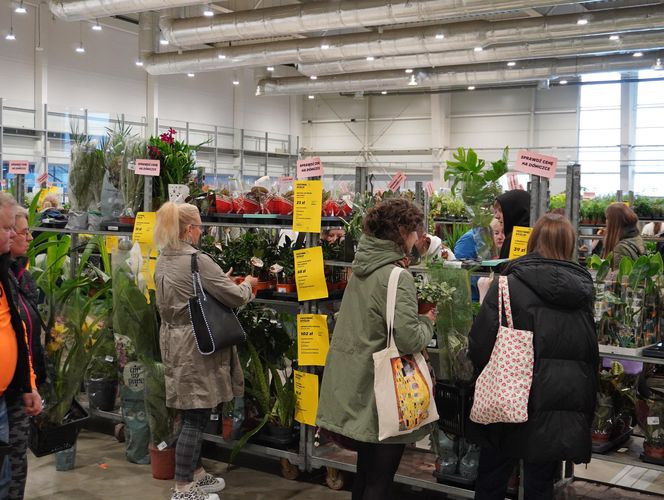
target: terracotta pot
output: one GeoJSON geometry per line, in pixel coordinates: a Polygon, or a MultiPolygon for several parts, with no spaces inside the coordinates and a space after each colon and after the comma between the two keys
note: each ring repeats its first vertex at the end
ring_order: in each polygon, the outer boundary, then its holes
{"type": "Polygon", "coordinates": [[[215,205],[216,213],[231,213],[233,210],[233,202],[230,197],[221,195],[217,195],[215,199],[215,205]]]}
{"type": "Polygon", "coordinates": [[[418,314],[422,315],[427,313],[432,310],[436,309],[436,304],[434,304],[426,302],[420,302],[422,303],[418,303],[418,314]]]}
{"type": "Polygon", "coordinates": [[[151,469],[153,478],[163,480],[170,480],[174,478],[175,472],[175,448],[167,448],[163,450],[158,449],[151,444],[149,448],[151,463],[151,469]]]}
{"type": "Polygon", "coordinates": [[[653,446],[645,442],[644,443],[644,454],[649,457],[659,459],[664,459],[664,447],[658,446],[653,446]]]}
{"type": "Polygon", "coordinates": [[[225,441],[229,442],[232,440],[233,428],[233,420],[229,418],[224,418],[222,422],[222,436],[225,441]]]}
{"type": "Polygon", "coordinates": [[[260,291],[272,289],[275,287],[275,281],[259,281],[255,287],[254,290],[256,291],[260,291]]]}
{"type": "Polygon", "coordinates": [[[592,441],[595,443],[604,443],[609,441],[609,437],[610,437],[609,433],[597,432],[592,432],[592,441]]]}

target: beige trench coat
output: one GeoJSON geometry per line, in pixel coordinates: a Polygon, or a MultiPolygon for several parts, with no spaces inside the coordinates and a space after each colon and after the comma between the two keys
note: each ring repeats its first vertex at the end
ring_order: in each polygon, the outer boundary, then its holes
{"type": "MultiPolygon", "coordinates": [[[[165,370],[166,388],[166,403],[168,407],[179,409],[209,409],[244,393],[244,378],[236,348],[221,350],[211,355],[203,356],[197,349],[188,311],[188,300],[193,294],[191,267],[191,255],[198,251],[185,243],[181,249],[164,249],[157,260],[155,269],[156,301],[161,318],[160,347],[165,370]]],[[[198,260],[201,279],[205,291],[223,303],[234,308],[249,302],[252,297],[251,287],[247,284],[236,285],[209,256],[199,253],[198,260]]]]}

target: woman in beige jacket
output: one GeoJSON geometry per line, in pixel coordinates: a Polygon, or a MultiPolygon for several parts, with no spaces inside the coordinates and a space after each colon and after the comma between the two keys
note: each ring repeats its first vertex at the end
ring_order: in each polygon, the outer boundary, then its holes
{"type": "MultiPolygon", "coordinates": [[[[203,231],[198,208],[188,204],[178,205],[168,202],[156,213],[155,242],[162,249],[155,268],[156,297],[157,305],[161,317],[160,348],[165,369],[167,406],[181,411],[183,425],[176,446],[176,486],[171,500],[218,500],[216,493],[224,488],[224,480],[205,473],[200,458],[203,430],[210,417],[211,410],[221,403],[229,401],[244,393],[244,379],[236,348],[223,349],[211,355],[201,355],[197,348],[188,311],[188,300],[193,295],[191,256],[199,251],[194,247],[199,241],[203,231]]],[[[252,300],[252,286],[257,278],[249,277],[240,285],[236,285],[208,255],[199,252],[197,259],[202,283],[204,290],[229,307],[237,307],[252,300]]]]}

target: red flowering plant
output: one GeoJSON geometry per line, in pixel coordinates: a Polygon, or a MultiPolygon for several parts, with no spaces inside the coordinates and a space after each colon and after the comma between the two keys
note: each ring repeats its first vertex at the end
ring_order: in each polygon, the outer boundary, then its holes
{"type": "Polygon", "coordinates": [[[191,175],[195,170],[196,158],[195,153],[204,143],[196,145],[190,145],[182,141],[175,139],[176,130],[170,128],[158,137],[152,136],[148,143],[148,155],[150,159],[156,159],[160,161],[160,174],[157,182],[153,183],[153,198],[158,201],[156,205],[168,200],[168,184],[188,184],[191,175]]]}

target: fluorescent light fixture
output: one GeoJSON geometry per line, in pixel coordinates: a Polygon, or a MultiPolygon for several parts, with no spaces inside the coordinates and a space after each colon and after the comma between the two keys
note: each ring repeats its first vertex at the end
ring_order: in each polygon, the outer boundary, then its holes
{"type": "Polygon", "coordinates": [[[409,86],[417,86],[418,84],[415,78],[415,75],[411,75],[411,77],[408,83],[409,86]]]}
{"type": "Polygon", "coordinates": [[[386,91],[381,91],[381,95],[387,95],[388,92],[386,91]]]}
{"type": "Polygon", "coordinates": [[[218,54],[218,59],[226,59],[226,56],[223,54],[218,54]]]}
{"type": "Polygon", "coordinates": [[[16,38],[13,31],[13,28],[11,28],[9,33],[5,36],[5,39],[9,41],[13,41],[17,39],[16,38]]]}
{"type": "Polygon", "coordinates": [[[411,68],[405,70],[406,75],[407,74],[411,74],[413,73],[413,69],[409,69],[411,68]]]}
{"type": "Polygon", "coordinates": [[[442,33],[438,33],[435,35],[435,39],[440,40],[444,39],[445,37],[446,36],[442,33]]]}
{"type": "Polygon", "coordinates": [[[308,99],[311,100],[315,99],[315,96],[313,95],[308,95],[308,99]]]}
{"type": "Polygon", "coordinates": [[[85,49],[82,43],[74,50],[78,53],[85,53],[85,49]]]}
{"type": "Polygon", "coordinates": [[[269,66],[266,68],[268,72],[273,72],[275,68],[273,66],[269,66]]]}
{"type": "Polygon", "coordinates": [[[476,87],[471,85],[472,86],[468,86],[467,89],[471,91],[474,90],[475,90],[476,87]]]}
{"type": "Polygon", "coordinates": [[[560,80],[559,82],[559,85],[567,85],[568,81],[563,79],[564,80],[560,80]]]}
{"type": "Polygon", "coordinates": [[[318,77],[315,75],[311,75],[310,78],[312,80],[317,80],[318,77]]]}
{"type": "Polygon", "coordinates": [[[19,6],[17,6],[14,12],[20,14],[25,14],[27,13],[27,9],[25,8],[22,0],[21,0],[19,6]]]}
{"type": "Polygon", "coordinates": [[[214,16],[214,12],[208,4],[205,8],[204,12],[203,10],[203,15],[206,17],[212,17],[214,16]]]}
{"type": "Polygon", "coordinates": [[[474,52],[481,52],[483,51],[483,47],[479,46],[473,48],[474,52]]]}
{"type": "Polygon", "coordinates": [[[187,77],[192,78],[193,78],[195,77],[195,73],[189,73],[188,72],[187,77]]]}
{"type": "Polygon", "coordinates": [[[609,40],[614,41],[618,41],[620,40],[620,36],[618,35],[611,35],[609,38],[609,40]]]}
{"type": "Polygon", "coordinates": [[[508,67],[512,67],[516,66],[516,62],[514,61],[509,61],[507,64],[508,67]]]}
{"type": "Polygon", "coordinates": [[[582,18],[578,20],[577,21],[577,25],[584,26],[582,25],[587,25],[589,21],[587,20],[589,19],[582,18]]]}
{"type": "Polygon", "coordinates": [[[375,59],[375,57],[373,56],[367,56],[366,59],[368,61],[374,61],[375,59]]]}
{"type": "Polygon", "coordinates": [[[102,31],[102,27],[99,23],[97,19],[95,23],[96,24],[93,24],[91,29],[94,31],[98,31],[98,32],[102,31]]]}
{"type": "Polygon", "coordinates": [[[238,86],[240,84],[239,80],[233,80],[233,85],[238,86]]]}
{"type": "Polygon", "coordinates": [[[329,44],[325,43],[321,44],[320,48],[323,50],[328,50],[330,48],[329,44]]]}
{"type": "Polygon", "coordinates": [[[632,54],[633,56],[634,57],[638,58],[643,56],[643,52],[636,52],[632,54]]]}
{"type": "Polygon", "coordinates": [[[143,67],[143,61],[139,60],[138,59],[135,63],[135,65],[139,67],[143,67]]]}
{"type": "Polygon", "coordinates": [[[159,42],[161,46],[167,46],[169,45],[169,41],[166,39],[162,37],[160,37],[160,41],[159,42]]]}

